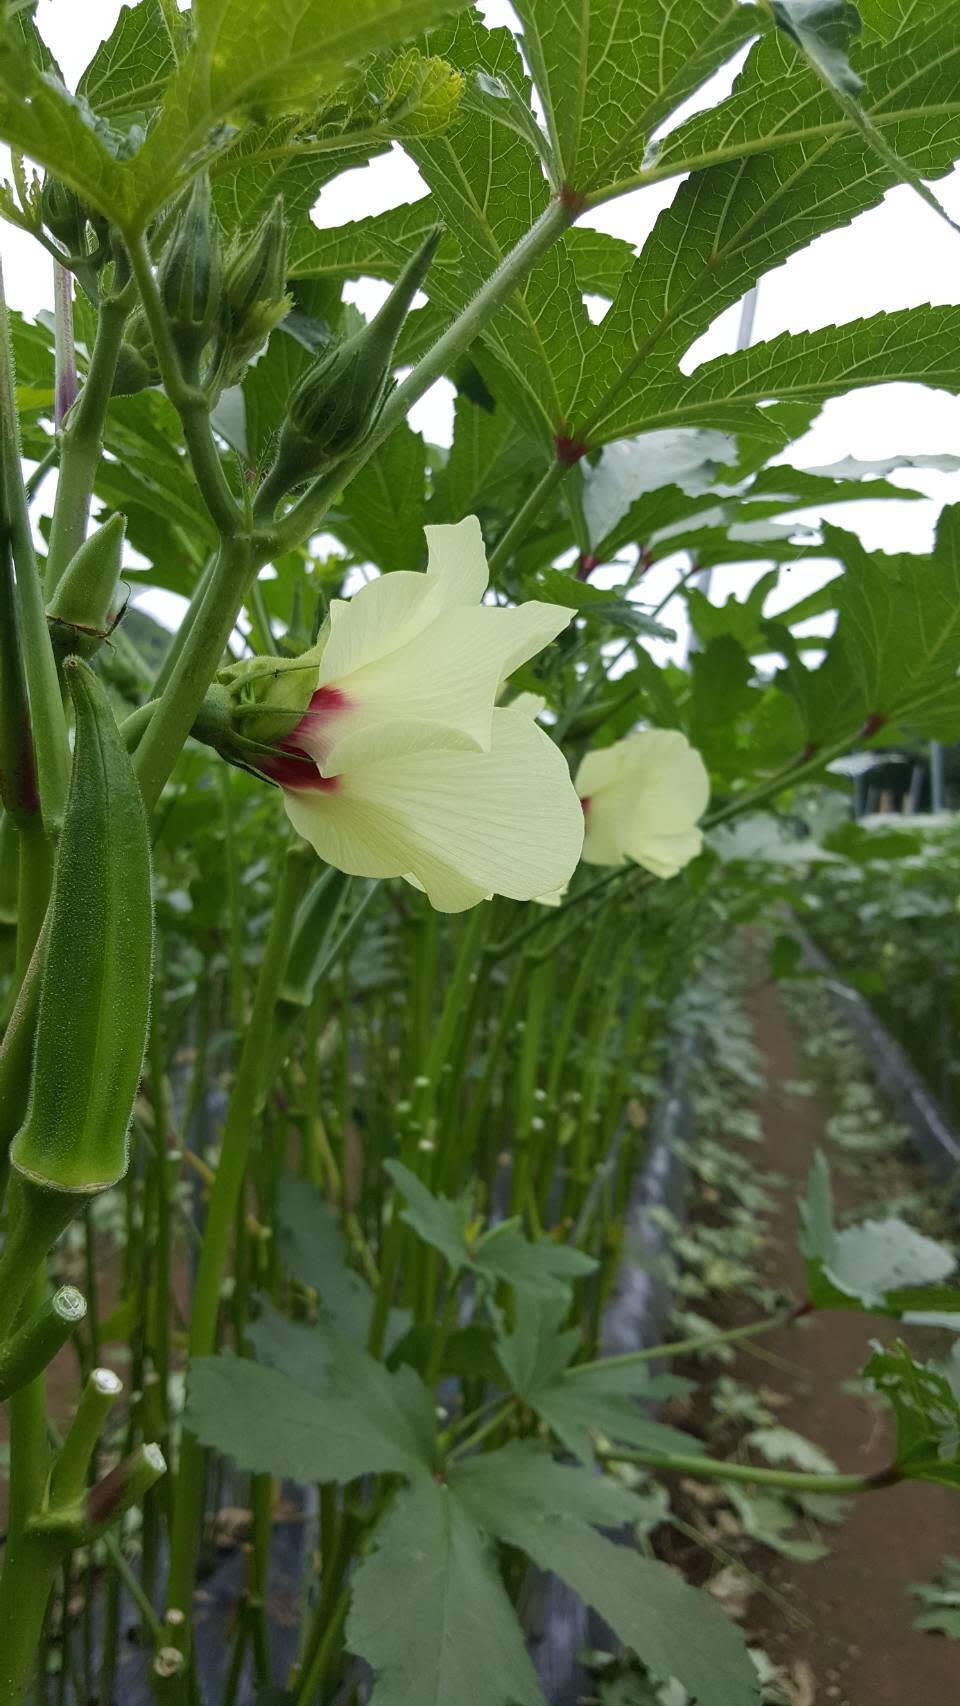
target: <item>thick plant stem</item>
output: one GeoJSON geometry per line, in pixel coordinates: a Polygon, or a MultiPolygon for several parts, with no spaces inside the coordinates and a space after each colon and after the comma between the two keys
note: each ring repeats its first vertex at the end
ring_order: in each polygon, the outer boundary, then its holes
{"type": "Polygon", "coordinates": [[[0,524],[7,533],[16,574],[17,601],[30,710],[31,733],[40,790],[43,819],[46,829],[55,831],[61,822],[66,798],[69,764],[66,725],[57,670],[48,630],[21,466],[21,447],[15,397],[15,375],[11,337],[0,270],[0,524]]]}
{"type": "Polygon", "coordinates": [[[44,580],[45,596],[49,602],[68,563],[84,541],[102,445],[103,430],[127,314],[125,307],[114,301],[106,301],[101,308],[88,372],[78,399],[63,432],[58,480],[44,580]]]}
{"type": "MultiPolygon", "coordinates": [[[[315,856],[300,848],[286,853],[283,874],[250,1017],[231,1094],[223,1136],[220,1159],[210,1199],[194,1294],[188,1348],[191,1359],[214,1352],[221,1288],[226,1269],[231,1233],[242,1191],[253,1136],[264,1059],[296,912],[311,872],[315,856]]],[[[187,1612],[192,1596],[203,1508],[205,1452],[194,1436],[184,1431],[175,1493],[168,1595],[169,1606],[187,1612]]]]}
{"type": "Polygon", "coordinates": [[[186,641],[169,676],[135,756],[135,768],[148,811],[156,804],[188,735],[226,647],[256,562],[251,542],[242,535],[223,540],[217,561],[186,641]]]}
{"type": "MultiPolygon", "coordinates": [[[[49,1463],[46,1421],[46,1376],[42,1374],[17,1392],[9,1402],[10,1443],[9,1514],[2,1573],[0,1577],[0,1706],[22,1706],[35,1667],[49,1598],[61,1551],[48,1540],[36,1540],[27,1534],[27,1522],[41,1507],[49,1463]]],[[[37,1269],[30,1282],[25,1311],[30,1314],[44,1307],[46,1287],[43,1271],[37,1269]]]]}

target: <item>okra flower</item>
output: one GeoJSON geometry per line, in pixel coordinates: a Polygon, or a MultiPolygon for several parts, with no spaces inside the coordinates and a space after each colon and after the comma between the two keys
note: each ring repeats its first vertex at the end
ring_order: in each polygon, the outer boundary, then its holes
{"type": "Polygon", "coordinates": [[[629,858],[660,879],[674,876],[702,850],[702,835],[697,824],[709,801],[709,780],[701,756],[678,731],[650,730],[636,733],[612,746],[589,753],[579,767],[576,780],[585,818],[584,862],[595,865],[620,866],[629,858]]]}
{"type": "Polygon", "coordinates": [[[506,678],[566,628],[572,612],[540,601],[509,608],[481,603],[489,578],[478,521],[472,516],[458,525],[427,528],[429,553],[426,573],[391,572],[367,584],[349,600],[332,602],[328,632],[317,649],[315,686],[299,723],[257,767],[283,788],[286,811],[295,829],[331,864],[351,874],[380,878],[401,876],[424,891],[438,911],[461,911],[496,893],[522,901],[566,883],[578,862],[583,838],[582,813],[563,756],[526,709],[496,707],[497,694],[506,678]]]}

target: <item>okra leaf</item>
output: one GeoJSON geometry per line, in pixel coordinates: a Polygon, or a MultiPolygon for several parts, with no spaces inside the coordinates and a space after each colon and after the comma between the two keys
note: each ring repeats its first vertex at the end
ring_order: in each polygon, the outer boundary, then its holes
{"type": "Polygon", "coordinates": [[[435,1195],[399,1161],[391,1160],[384,1165],[408,1204],[402,1217],[428,1243],[439,1249],[455,1273],[464,1267],[492,1282],[504,1281],[518,1292],[546,1299],[559,1299],[565,1308],[571,1282],[594,1271],[597,1263],[584,1253],[546,1238],[531,1243],[512,1221],[504,1222],[474,1237],[468,1236],[469,1209],[465,1203],[435,1195]]]}
{"type": "Polygon", "coordinates": [[[447,1487],[421,1475],[415,1484],[399,1493],[389,1514],[377,1532],[376,1549],[364,1560],[356,1574],[346,1636],[348,1648],[369,1663],[376,1675],[370,1706],[463,1706],[468,1699],[472,1706],[545,1706],[520,1628],[493,1561],[490,1548],[463,1502],[447,1487]]]}
{"type": "Polygon", "coordinates": [[[424,567],[425,548],[424,525],[428,519],[425,488],[427,455],[423,438],[404,422],[397,426],[346,489],[330,516],[330,526],[360,560],[388,563],[392,569],[415,571],[424,567]]]}
{"type": "Polygon", "coordinates": [[[517,0],[525,52],[545,108],[557,175],[576,191],[611,184],[639,167],[650,138],[657,126],[764,24],[762,9],[733,0],[688,0],[680,11],[667,0],[656,0],[638,9],[623,6],[619,0],[577,0],[557,5],[548,0],[517,0]]]}
{"type": "Polygon", "coordinates": [[[703,1450],[702,1443],[693,1436],[659,1422],[644,1412],[640,1403],[657,1401],[688,1389],[686,1383],[667,1376],[650,1376],[641,1368],[598,1369],[582,1375],[571,1369],[562,1377],[532,1393],[528,1401],[566,1449],[583,1464],[593,1462],[593,1443],[597,1437],[654,1452],[695,1455],[703,1450]]]}
{"type": "Polygon", "coordinates": [[[513,1223],[506,1222],[486,1232],[474,1246],[472,1264],[474,1271],[492,1280],[503,1280],[516,1290],[545,1299],[568,1297],[570,1283],[595,1272],[597,1262],[585,1253],[546,1237],[531,1243],[513,1223]]]}
{"type": "Polygon", "coordinates": [[[907,1346],[899,1341],[888,1347],[878,1347],[864,1369],[864,1375],[892,1406],[896,1425],[896,1466],[901,1476],[960,1488],[960,1407],[957,1396],[960,1374],[955,1348],[951,1363],[942,1366],[915,1362],[907,1346]]]}
{"type": "Polygon", "coordinates": [[[652,1419],[640,1405],[689,1391],[688,1383],[671,1376],[653,1376],[642,1364],[602,1366],[582,1371],[568,1367],[579,1340],[575,1329],[560,1331],[566,1307],[525,1298],[518,1301],[516,1326],[512,1336],[500,1335],[496,1352],[512,1391],[540,1416],[569,1453],[585,1464],[593,1462],[596,1437],[659,1452],[692,1454],[704,1449],[696,1439],[652,1419]]]}
{"type": "Polygon", "coordinates": [[[427,1243],[439,1250],[455,1273],[470,1264],[470,1253],[466,1235],[468,1212],[465,1204],[431,1193],[421,1180],[399,1161],[387,1160],[383,1166],[406,1200],[406,1206],[401,1212],[402,1219],[427,1243]]]}
{"type": "Polygon", "coordinates": [[[863,80],[853,68],[850,58],[851,48],[861,34],[862,23],[857,7],[848,0],[771,0],[771,8],[775,21],[799,46],[810,63],[828,85],[851,95],[858,95],[863,88],[863,80]]]}
{"type": "Polygon", "coordinates": [[[228,1355],[195,1359],[189,1369],[185,1423],[201,1442],[233,1458],[240,1468],[311,1482],[348,1482],[367,1473],[396,1473],[411,1477],[434,1466],[434,1412],[428,1390],[408,1366],[394,1374],[339,1336],[319,1327],[298,1326],[270,1313],[249,1333],[259,1355],[271,1363],[228,1355]]]}
{"type": "MultiPolygon", "coordinates": [[[[77,91],[98,115],[115,123],[143,120],[159,100],[166,84],[177,64],[169,17],[160,0],[139,0],[138,4],[122,6],[114,30],[99,46],[79,81],[77,91]]],[[[178,16],[177,20],[182,26],[186,22],[178,16]]]]}
{"type": "Polygon", "coordinates": [[[960,506],[951,506],[941,512],[933,553],[929,557],[891,556],[866,552],[857,536],[828,525],[824,530],[824,540],[846,569],[837,591],[838,635],[868,712],[886,722],[900,722],[926,738],[949,740],[960,734],[960,506]]]}
{"type": "Polygon", "coordinates": [[[571,1520],[612,1530],[631,1524],[642,1524],[648,1513],[649,1497],[636,1494],[609,1476],[559,1463],[550,1453],[531,1441],[515,1441],[496,1451],[476,1455],[450,1468],[450,1490],[472,1515],[479,1526],[494,1534],[520,1512],[531,1523],[544,1512],[562,1512],[571,1520]]]}
{"type": "Polygon", "coordinates": [[[526,1552],[540,1568],[557,1574],[612,1627],[617,1636],[662,1681],[677,1679],[701,1706],[760,1706],[757,1678],[741,1632],[710,1598],[685,1584],[667,1566],[638,1557],[634,1552],[599,1535],[589,1523],[610,1524],[612,1514],[628,1510],[628,1495],[593,1492],[586,1488],[584,1472],[553,1465],[553,1473],[537,1467],[527,1458],[499,1452],[489,1459],[475,1459],[451,1469],[450,1489],[474,1517],[503,1542],[526,1552]]]}
{"type": "MultiPolygon", "coordinates": [[[[279,1183],[276,1213],[280,1252],[291,1274],[315,1292],[320,1316],[352,1343],[366,1343],[373,1310],[373,1296],[365,1279],[348,1265],[346,1246],[340,1222],[319,1191],[302,1179],[284,1174],[279,1183]]],[[[390,1310],[384,1344],[388,1353],[410,1327],[410,1311],[396,1308],[390,1310]]]]}
{"type": "Polygon", "coordinates": [[[800,1248],[806,1259],[807,1297],[817,1307],[869,1312],[899,1318],[909,1313],[932,1311],[956,1313],[960,1327],[960,1289],[942,1284],[958,1265],[954,1253],[895,1216],[842,1228],[835,1226],[829,1168],[821,1151],[817,1153],[809,1176],[806,1196],[800,1206],[801,1219],[800,1248]]]}

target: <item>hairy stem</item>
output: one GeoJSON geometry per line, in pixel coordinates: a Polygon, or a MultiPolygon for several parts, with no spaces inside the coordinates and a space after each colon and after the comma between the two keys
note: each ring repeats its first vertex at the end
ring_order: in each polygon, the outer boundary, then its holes
{"type": "Polygon", "coordinates": [[[44,581],[45,596],[49,603],[67,565],[85,539],[94,487],[101,454],[103,432],[128,310],[120,301],[106,301],[101,308],[87,376],[62,434],[59,470],[44,581]]]}

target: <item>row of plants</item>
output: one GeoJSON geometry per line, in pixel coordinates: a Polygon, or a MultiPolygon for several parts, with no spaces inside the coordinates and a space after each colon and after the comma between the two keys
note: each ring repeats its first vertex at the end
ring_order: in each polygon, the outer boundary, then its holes
{"type": "Polygon", "coordinates": [[[955,1021],[960,995],[950,943],[955,919],[960,841],[949,819],[914,826],[910,819],[896,817],[864,827],[849,825],[825,836],[824,850],[845,849],[846,857],[817,864],[816,880],[799,900],[799,915],[820,944],[827,948],[839,974],[867,999],[905,1050],[952,1122],[957,1118],[958,1100],[955,1021]]]}
{"type": "MultiPolygon", "coordinates": [[[[118,1699],[131,1686],[120,1636],[133,1605],[145,1675],[158,1699],[198,1701],[203,1623],[194,1589],[233,1464],[250,1517],[245,1592],[212,1689],[226,1705],[251,1688],[264,1699],[532,1706],[544,1699],[522,1626],[528,1564],[556,1574],[601,1614],[650,1673],[706,1706],[751,1706],[761,1683],[736,1626],[662,1563],[608,1538],[643,1522],[644,1505],[611,1464],[722,1476],[697,1439],[652,1417],[651,1351],[597,1355],[675,1000],[752,904],[713,844],[848,749],[902,724],[928,738],[960,726],[960,611],[951,600],[960,510],[945,510],[932,554],[891,564],[825,521],[798,531],[792,513],[856,498],[904,499],[891,464],[793,468],[788,453],[827,397],[894,378],[960,388],[956,308],[928,308],[764,344],[685,372],[692,343],[770,267],[903,182],[943,213],[930,184],[960,156],[960,113],[950,79],[960,22],[946,0],[862,6],[698,0],[683,19],[654,0],[640,37],[602,0],[575,25],[537,0],[519,6],[523,43],[449,0],[245,0],[130,5],[69,92],[26,4],[0,13],[0,135],[14,151],[1,211],[51,254],[53,319],[0,312],[0,763],[5,1037],[0,1055],[0,1387],[10,1427],[8,1509],[0,1588],[0,1706],[48,1698],[52,1636],[59,1697],[118,1699]],[[430,190],[421,201],[329,231],[309,218],[323,186],[399,142],[430,190]],[[717,611],[697,592],[689,564],[826,558],[844,573],[771,623],[763,613],[773,579],[717,611]],[[295,1665],[278,1675],[269,1612],[272,1532],[288,1482],[309,1489],[295,1665]],[[664,631],[642,592],[648,565],[684,552],[677,578],[701,644],[689,671],[656,665],[645,643],[664,631]],[[679,188],[640,253],[581,222],[607,200],[675,178],[679,188]],[[457,389],[453,445],[427,444],[408,412],[442,375],[457,389]],[[137,587],[181,594],[187,611],[172,637],[129,603],[137,587]],[[47,1370],[70,1343],[78,1363],[77,1401],[47,1408],[47,1370]],[[838,614],[825,662],[808,669],[797,627],[824,609],[838,614]],[[730,96],[684,120],[684,102],[748,47],[730,96]],[[391,288],[369,323],[346,301],[345,284],[372,274],[391,288]]],[[[808,1295],[788,1308],[957,1309],[944,1251],[885,1228],[898,1260],[869,1291],[818,1173],[807,1206],[808,1295]]],[[[807,1491],[872,1495],[904,1477],[957,1483],[957,1401],[944,1376],[898,1348],[868,1366],[898,1416],[899,1450],[884,1477],[812,1475],[807,1491]]],[[[766,1467],[764,1481],[797,1490],[804,1472],[766,1467]]],[[[754,1335],[784,1318],[777,1307],[737,1330],[754,1335]]]]}

